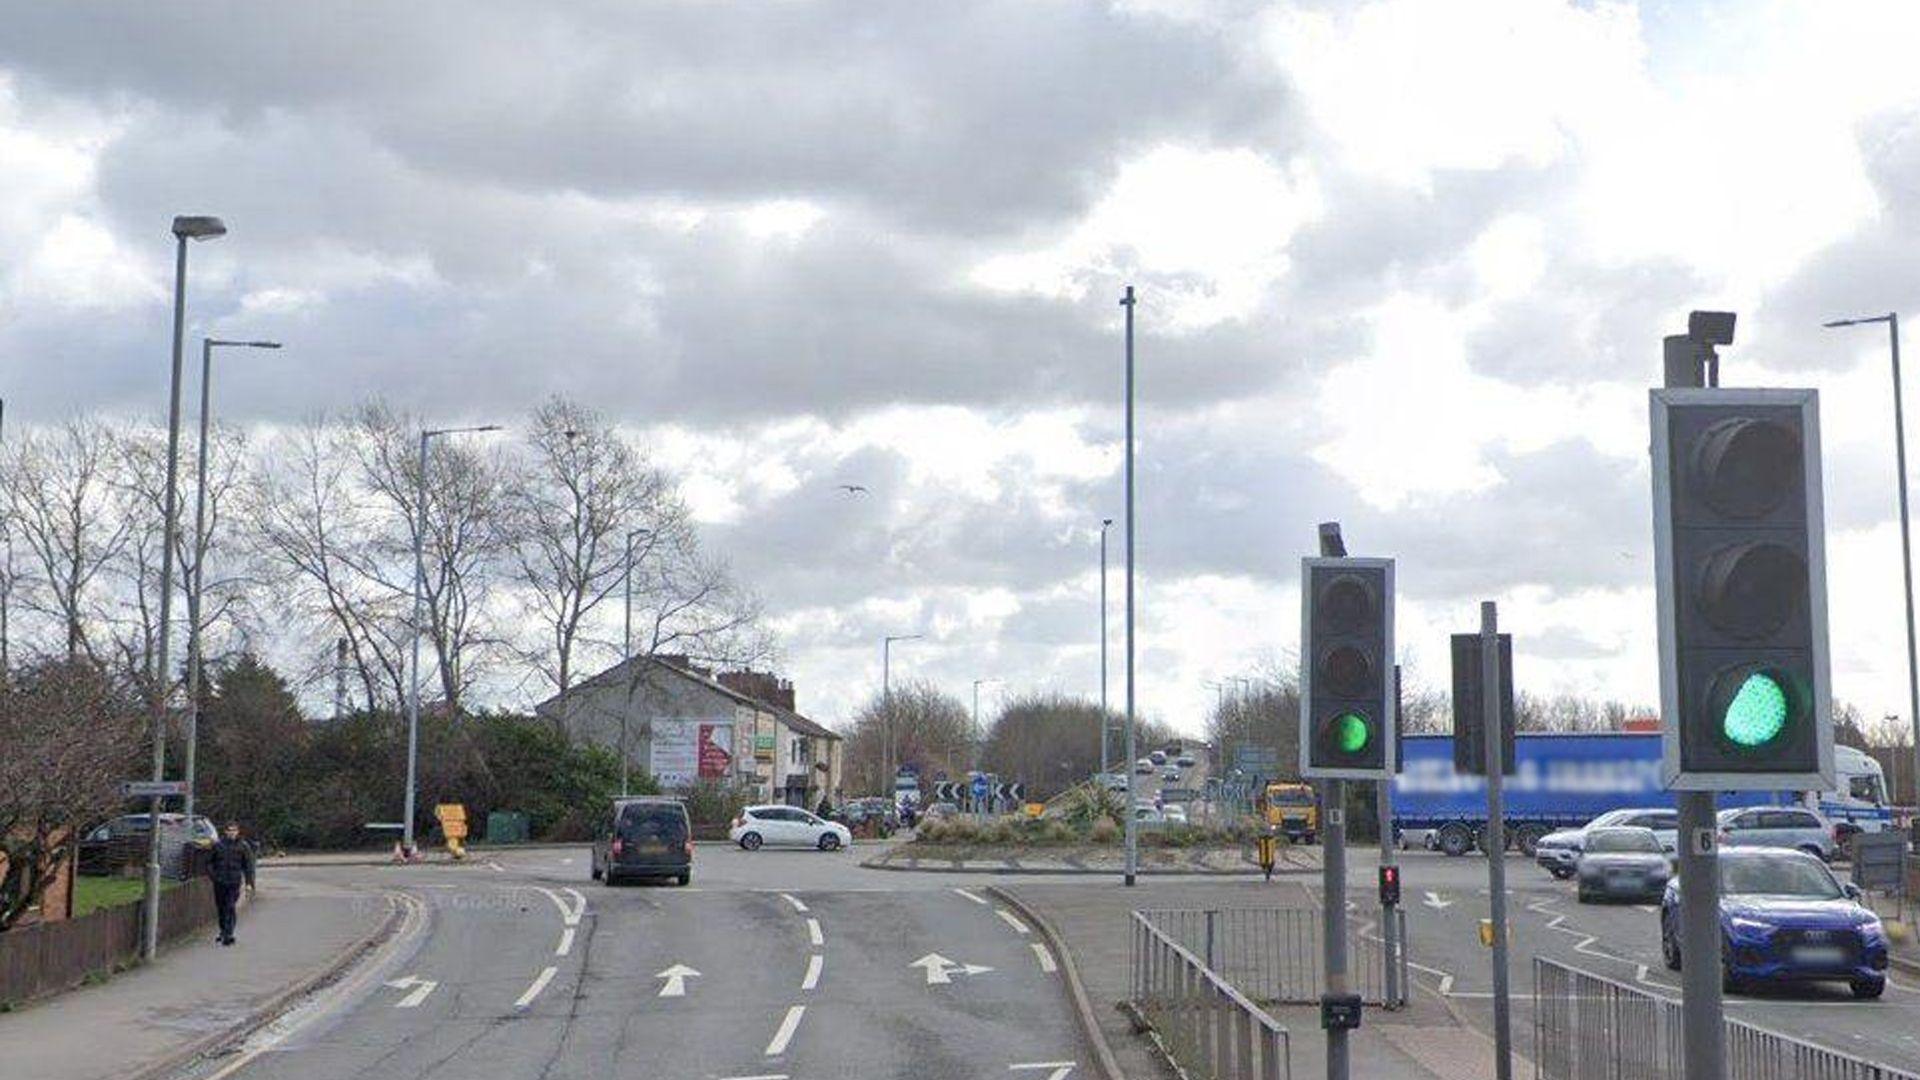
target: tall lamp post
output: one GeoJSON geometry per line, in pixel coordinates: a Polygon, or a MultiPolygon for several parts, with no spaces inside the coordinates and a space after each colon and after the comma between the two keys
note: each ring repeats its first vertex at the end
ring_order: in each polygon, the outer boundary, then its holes
{"type": "Polygon", "coordinates": [[[196,790],[197,723],[200,710],[199,697],[203,674],[202,608],[203,602],[203,568],[207,546],[205,517],[207,505],[212,350],[223,347],[278,350],[282,346],[273,340],[237,341],[203,338],[203,354],[197,458],[196,501],[192,565],[188,596],[189,618],[189,660],[187,678],[187,714],[183,776],[185,787],[183,812],[190,825],[195,812],[196,790]]]}
{"type": "Polygon", "coordinates": [[[1136,759],[1135,732],[1135,598],[1134,581],[1135,557],[1134,456],[1134,331],[1135,289],[1128,285],[1120,302],[1125,310],[1125,532],[1126,554],[1125,585],[1126,608],[1125,647],[1126,713],[1125,752],[1127,784],[1127,802],[1125,824],[1125,857],[1124,884],[1130,888],[1136,884],[1137,862],[1137,825],[1134,805],[1136,784],[1133,763],[1136,759]]]}
{"type": "Polygon", "coordinates": [[[403,814],[403,854],[410,859],[415,851],[415,822],[418,733],[422,686],[420,649],[424,616],[424,535],[427,529],[426,488],[429,442],[432,438],[455,434],[500,431],[501,425],[484,425],[422,430],[419,437],[416,483],[416,493],[414,602],[411,650],[411,682],[408,713],[407,774],[403,814]]]}
{"type": "Polygon", "coordinates": [[[972,769],[977,773],[980,769],[983,740],[979,717],[979,693],[981,685],[1001,683],[996,677],[972,680],[973,699],[972,704],[972,721],[974,744],[972,769]]]}
{"type": "MultiPolygon", "coordinates": [[[[156,679],[150,729],[152,748],[152,781],[164,781],[165,757],[165,717],[170,685],[169,654],[173,562],[172,558],[177,530],[177,485],[187,252],[188,240],[209,240],[225,235],[227,229],[219,218],[208,216],[175,216],[171,229],[176,241],[176,262],[171,359],[168,444],[163,501],[163,549],[161,554],[159,623],[154,671],[156,679]]],[[[161,798],[157,793],[149,799],[149,838],[143,902],[142,956],[149,961],[156,956],[159,924],[161,830],[160,826],[161,798]]]]}
{"type": "Polygon", "coordinates": [[[922,634],[885,636],[883,640],[883,721],[885,729],[882,784],[893,784],[895,766],[895,726],[890,687],[890,649],[893,642],[922,639],[922,634]]]}
{"type": "MultiPolygon", "coordinates": [[[[632,642],[632,625],[633,605],[632,578],[635,555],[635,540],[643,536],[651,538],[652,530],[645,528],[636,528],[628,531],[625,536],[624,603],[623,660],[630,661],[633,655],[632,642]]],[[[628,752],[629,717],[631,712],[631,693],[635,682],[630,672],[627,683],[629,689],[626,707],[622,709],[620,721],[621,793],[623,797],[629,794],[630,766],[628,752]]]]}
{"type": "Polygon", "coordinates": [[[1107,589],[1107,537],[1114,520],[1110,518],[1103,518],[1101,524],[1100,547],[1100,723],[1101,771],[1103,775],[1112,771],[1109,748],[1110,724],[1108,702],[1108,634],[1107,630],[1108,612],[1107,589]]]}
{"type": "Polygon", "coordinates": [[[1896,460],[1904,584],[1905,616],[1909,675],[1910,715],[1915,737],[1914,755],[1916,776],[1920,776],[1920,654],[1916,647],[1915,603],[1909,513],[1908,484],[1904,436],[1904,417],[1900,360],[1898,313],[1890,312],[1884,315],[1831,321],[1823,324],[1826,329],[1885,322],[1888,326],[1889,334],[1896,442],[1896,460]]]}

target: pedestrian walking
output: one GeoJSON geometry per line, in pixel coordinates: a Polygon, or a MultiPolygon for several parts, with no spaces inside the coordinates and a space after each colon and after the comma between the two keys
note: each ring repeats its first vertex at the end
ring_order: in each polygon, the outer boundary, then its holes
{"type": "Polygon", "coordinates": [[[208,862],[208,875],[211,880],[218,919],[219,935],[217,939],[222,946],[234,945],[237,914],[237,904],[242,886],[250,893],[255,889],[255,859],[250,845],[242,840],[239,823],[230,821],[226,824],[222,838],[213,845],[208,862]]]}

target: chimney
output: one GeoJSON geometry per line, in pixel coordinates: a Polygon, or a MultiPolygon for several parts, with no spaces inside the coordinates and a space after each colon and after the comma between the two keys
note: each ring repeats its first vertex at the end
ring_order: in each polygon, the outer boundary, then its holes
{"type": "Polygon", "coordinates": [[[742,671],[721,672],[717,680],[730,690],[761,702],[795,712],[795,697],[792,683],[770,672],[757,672],[750,669],[742,671]]]}

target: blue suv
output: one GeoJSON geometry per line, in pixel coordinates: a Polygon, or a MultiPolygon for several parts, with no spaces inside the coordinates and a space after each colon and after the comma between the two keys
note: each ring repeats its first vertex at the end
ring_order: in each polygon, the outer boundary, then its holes
{"type": "MultiPolygon", "coordinates": [[[[1721,849],[1718,855],[1721,884],[1720,913],[1723,986],[1730,993],[1749,983],[1848,982],[1855,998],[1878,998],[1884,992],[1889,946],[1880,919],[1859,903],[1859,890],[1851,884],[1841,885],[1819,858],[1793,849],[1721,849]]],[[[1660,915],[1662,952],[1668,969],[1679,971],[1680,879],[1673,879],[1664,893],[1660,915]]]]}

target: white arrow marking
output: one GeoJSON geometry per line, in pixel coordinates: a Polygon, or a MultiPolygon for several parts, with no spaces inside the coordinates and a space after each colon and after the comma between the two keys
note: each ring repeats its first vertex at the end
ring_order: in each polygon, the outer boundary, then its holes
{"type": "Polygon", "coordinates": [[[666,979],[665,983],[657,996],[664,997],[685,997],[685,980],[689,977],[698,977],[701,973],[683,964],[676,964],[658,973],[654,977],[666,979]]]}
{"type": "Polygon", "coordinates": [[[956,962],[937,954],[929,954],[909,964],[909,967],[917,967],[925,969],[927,985],[944,985],[950,983],[952,975],[957,974],[973,975],[992,971],[992,967],[956,962]]]}
{"type": "Polygon", "coordinates": [[[412,975],[401,978],[387,981],[386,986],[398,989],[411,989],[410,993],[394,1004],[396,1008],[413,1008],[418,1006],[439,986],[436,981],[422,979],[412,975]]]}
{"type": "Polygon", "coordinates": [[[1065,1080],[1076,1066],[1077,1062],[1037,1062],[1031,1063],[1014,1064],[1009,1066],[1010,1071],[1031,1070],[1051,1070],[1045,1080],[1065,1080]]]}
{"type": "Polygon", "coordinates": [[[1442,910],[1450,906],[1453,901],[1442,899],[1435,891],[1425,891],[1424,904],[1436,910],[1442,910]]]}

